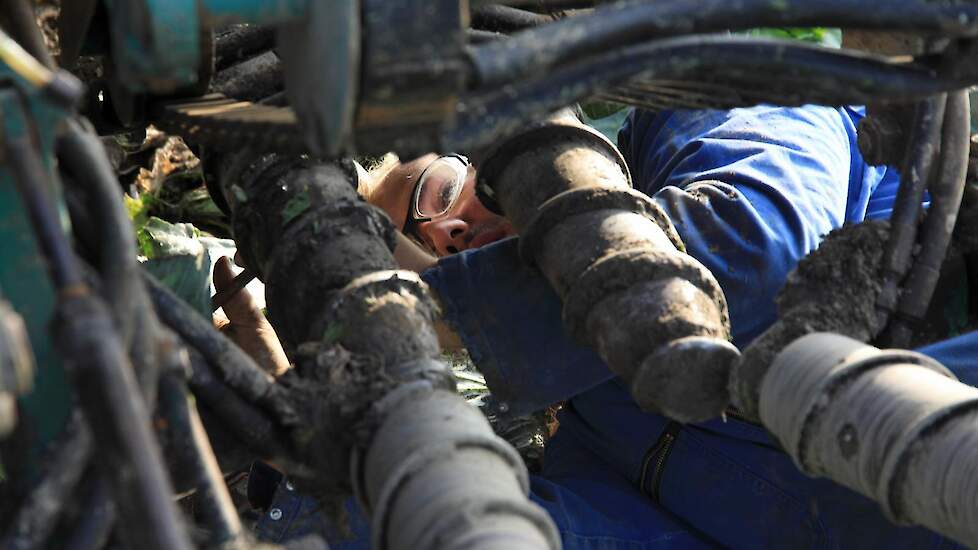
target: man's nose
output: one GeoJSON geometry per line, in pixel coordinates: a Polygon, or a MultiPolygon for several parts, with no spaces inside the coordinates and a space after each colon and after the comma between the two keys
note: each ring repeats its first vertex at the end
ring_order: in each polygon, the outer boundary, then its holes
{"type": "Polygon", "coordinates": [[[469,229],[469,224],[461,219],[453,217],[440,220],[433,221],[429,227],[429,236],[437,254],[441,256],[450,254],[454,254],[466,248],[465,237],[469,229]]]}

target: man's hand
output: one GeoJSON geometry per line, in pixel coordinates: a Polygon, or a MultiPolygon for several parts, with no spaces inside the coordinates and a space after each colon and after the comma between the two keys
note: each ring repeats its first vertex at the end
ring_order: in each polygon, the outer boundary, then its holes
{"type": "MultiPolygon", "coordinates": [[[[290,364],[272,327],[258,307],[254,299],[246,289],[242,289],[230,297],[223,305],[224,316],[217,314],[213,317],[215,326],[253,358],[264,370],[277,378],[290,368],[290,364]]],[[[234,276],[229,258],[223,257],[215,265],[213,276],[215,288],[219,292],[231,287],[234,276]]]]}

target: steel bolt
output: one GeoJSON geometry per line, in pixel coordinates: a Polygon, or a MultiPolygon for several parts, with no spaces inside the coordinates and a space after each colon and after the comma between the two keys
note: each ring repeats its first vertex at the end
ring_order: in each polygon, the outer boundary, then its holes
{"type": "Polygon", "coordinates": [[[283,515],[283,514],[282,510],[278,508],[272,508],[269,512],[269,516],[273,521],[277,521],[281,519],[283,515]]]}

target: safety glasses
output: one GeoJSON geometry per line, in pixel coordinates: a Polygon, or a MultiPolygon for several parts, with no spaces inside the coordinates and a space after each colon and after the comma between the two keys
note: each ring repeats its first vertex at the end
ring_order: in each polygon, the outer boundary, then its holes
{"type": "Polygon", "coordinates": [[[456,153],[439,157],[428,165],[421,173],[413,190],[403,233],[416,237],[416,227],[418,223],[423,223],[447,214],[456,203],[462,192],[467,178],[469,163],[467,158],[456,153]]]}

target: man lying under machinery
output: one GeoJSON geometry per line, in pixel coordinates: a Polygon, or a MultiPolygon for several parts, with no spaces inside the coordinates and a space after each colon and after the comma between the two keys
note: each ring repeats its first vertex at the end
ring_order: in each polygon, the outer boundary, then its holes
{"type": "Polygon", "coordinates": [[[420,6],[345,2],[335,6],[198,2],[191,16],[179,6],[86,2],[62,7],[61,62],[89,75],[86,113],[103,135],[150,121],[183,137],[202,158],[208,190],[227,218],[244,274],[234,277],[228,260],[217,261],[213,278],[231,342],[171,289],[186,288],[146,263],[141,269],[117,178],[91,127],[71,113],[80,91],[72,77],[58,70],[18,4],[6,14],[3,59],[11,81],[3,101],[9,229],[37,240],[10,247],[0,283],[10,306],[4,314],[4,399],[18,396],[16,415],[5,413],[5,546],[133,547],[250,546],[254,541],[333,548],[564,548],[978,546],[975,412],[978,346],[968,295],[977,197],[969,183],[969,103],[964,88],[977,80],[970,50],[978,8],[967,4],[785,3],[644,3],[540,3],[536,11],[476,3],[472,13],[450,1],[430,3],[425,18],[406,18],[420,6]],[[529,475],[519,455],[455,392],[458,381],[438,351],[465,347],[491,388],[494,416],[558,410],[542,463],[529,475]],[[886,43],[899,58],[748,37],[689,35],[764,24],[847,24],[859,15],[867,28],[916,31],[886,43]],[[634,105],[613,143],[561,107],[595,96],[634,105]],[[246,495],[260,515],[254,534],[242,527],[222,477],[254,461],[246,495]],[[222,28],[211,45],[194,33],[153,34],[193,20],[272,24],[222,28]],[[256,274],[263,282],[268,317],[240,286],[256,274]],[[52,392],[51,372],[66,374],[78,406],[52,392]],[[363,171],[347,153],[393,152],[363,171]],[[175,492],[195,504],[181,516],[169,497],[175,492]],[[71,241],[59,223],[59,209],[71,215],[71,241]],[[108,46],[90,38],[99,27],[111,37],[108,46]]]}

